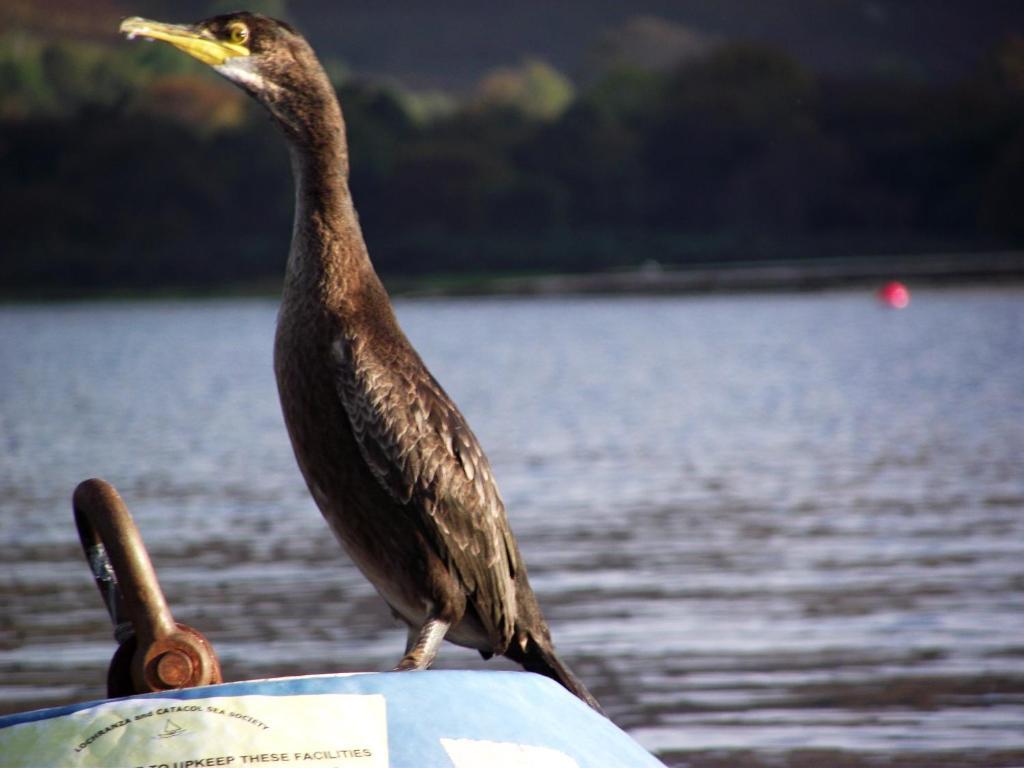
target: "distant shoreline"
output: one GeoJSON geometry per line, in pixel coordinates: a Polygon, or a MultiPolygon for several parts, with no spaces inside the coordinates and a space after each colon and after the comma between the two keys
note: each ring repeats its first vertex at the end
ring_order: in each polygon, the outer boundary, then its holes
{"type": "MultiPolygon", "coordinates": [[[[684,267],[662,267],[653,261],[636,269],[585,273],[560,273],[523,275],[467,274],[429,275],[412,278],[383,276],[392,295],[404,298],[590,295],[686,295],[715,293],[794,292],[876,286],[888,280],[899,280],[915,286],[1024,285],[1024,250],[915,256],[879,256],[804,260],[702,263],[684,267]]],[[[0,304],[19,304],[43,302],[115,301],[196,299],[277,298],[280,288],[276,282],[262,281],[258,283],[211,286],[161,286],[148,290],[115,288],[82,291],[59,286],[50,291],[18,291],[0,295],[0,304]]]]}
{"type": "Polygon", "coordinates": [[[555,295],[660,295],[788,291],[810,291],[874,285],[890,280],[900,280],[914,285],[943,286],[965,285],[1024,284],[1024,251],[997,252],[888,257],[821,259],[802,261],[701,264],[683,268],[663,268],[653,263],[638,269],[584,274],[558,274],[523,276],[458,276],[448,280],[400,281],[391,287],[395,294],[408,297],[422,296],[555,295]]]}

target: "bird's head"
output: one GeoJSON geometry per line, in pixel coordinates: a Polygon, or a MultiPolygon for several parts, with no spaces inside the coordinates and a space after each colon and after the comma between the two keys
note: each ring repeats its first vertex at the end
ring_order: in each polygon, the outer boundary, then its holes
{"type": "Polygon", "coordinates": [[[220,74],[246,91],[265,106],[290,134],[299,139],[334,102],[333,89],[314,53],[305,39],[286,23],[255,13],[237,12],[218,16],[190,25],[168,24],[135,17],[123,21],[119,30],[131,39],[137,37],[166,42],[213,68],[220,74]]]}

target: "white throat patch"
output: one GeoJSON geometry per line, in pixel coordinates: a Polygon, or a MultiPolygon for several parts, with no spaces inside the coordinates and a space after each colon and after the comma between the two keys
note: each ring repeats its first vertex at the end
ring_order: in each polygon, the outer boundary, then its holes
{"type": "Polygon", "coordinates": [[[258,92],[275,92],[279,90],[278,86],[271,84],[256,70],[250,57],[234,57],[222,64],[213,67],[217,72],[226,78],[243,86],[248,87],[258,92]]]}

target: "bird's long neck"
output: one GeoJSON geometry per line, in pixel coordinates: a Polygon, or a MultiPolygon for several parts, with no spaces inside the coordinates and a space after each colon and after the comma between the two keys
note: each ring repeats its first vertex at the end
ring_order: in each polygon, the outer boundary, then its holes
{"type": "Polygon", "coordinates": [[[378,283],[369,259],[348,185],[348,157],[344,123],[339,105],[330,85],[325,83],[312,94],[298,116],[299,129],[283,126],[287,135],[295,184],[296,200],[292,239],[285,280],[285,298],[319,303],[331,307],[350,300],[359,287],[368,281],[378,283]]]}

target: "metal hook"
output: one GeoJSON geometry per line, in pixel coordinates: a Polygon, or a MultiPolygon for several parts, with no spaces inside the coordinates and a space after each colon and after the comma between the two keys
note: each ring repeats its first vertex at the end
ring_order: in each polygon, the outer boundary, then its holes
{"type": "Polygon", "coordinates": [[[79,484],[73,495],[74,516],[85,555],[113,624],[119,647],[112,660],[108,676],[108,696],[112,697],[220,683],[222,679],[218,661],[211,645],[202,634],[188,626],[175,622],[159,584],[147,551],[128,509],[114,487],[100,479],[90,479],[79,484]]]}

